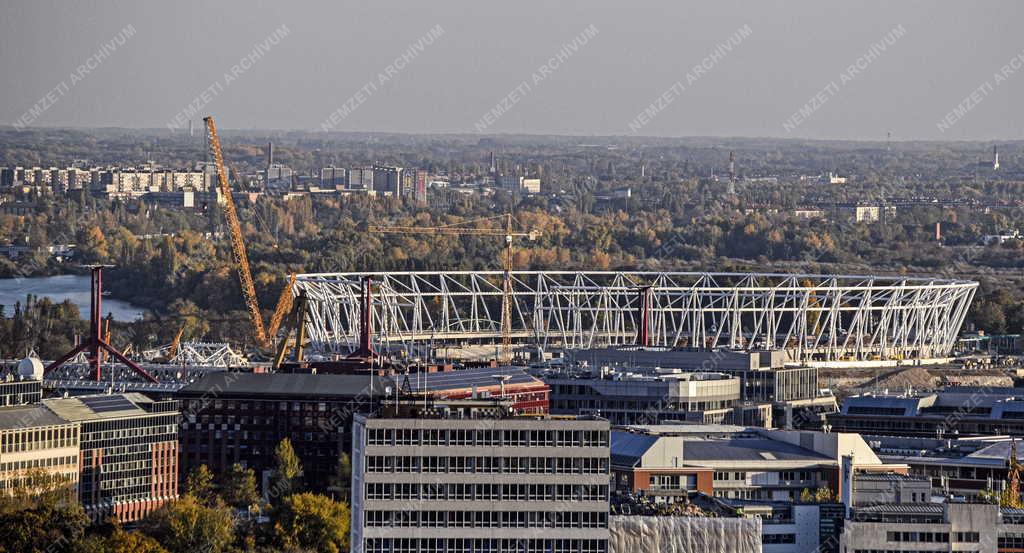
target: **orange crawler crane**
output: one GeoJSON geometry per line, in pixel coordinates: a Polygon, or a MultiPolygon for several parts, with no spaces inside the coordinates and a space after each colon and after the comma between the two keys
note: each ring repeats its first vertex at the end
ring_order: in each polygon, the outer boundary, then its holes
{"type": "Polygon", "coordinates": [[[255,289],[241,227],[233,200],[232,193],[215,124],[212,117],[205,117],[204,121],[209,135],[209,145],[215,162],[225,218],[229,229],[232,256],[239,278],[242,292],[251,320],[255,339],[260,348],[270,348],[284,317],[292,308],[293,302],[292,289],[296,279],[295,274],[291,275],[288,283],[282,291],[268,326],[265,327],[255,289]]]}

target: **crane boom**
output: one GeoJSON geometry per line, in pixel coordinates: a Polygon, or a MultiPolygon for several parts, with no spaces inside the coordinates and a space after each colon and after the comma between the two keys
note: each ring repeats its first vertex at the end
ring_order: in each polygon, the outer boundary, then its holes
{"type": "Polygon", "coordinates": [[[248,259],[244,238],[234,202],[215,123],[212,117],[204,117],[208,132],[210,149],[213,155],[218,176],[218,184],[223,200],[224,215],[228,225],[231,242],[232,257],[240,280],[242,294],[250,317],[256,342],[262,347],[269,347],[285,314],[291,309],[293,297],[291,292],[295,281],[294,273],[282,291],[268,328],[264,325],[248,259]]]}

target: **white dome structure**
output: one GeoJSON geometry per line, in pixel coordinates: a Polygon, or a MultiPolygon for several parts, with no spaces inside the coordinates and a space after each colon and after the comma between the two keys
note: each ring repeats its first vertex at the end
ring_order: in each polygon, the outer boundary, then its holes
{"type": "Polygon", "coordinates": [[[30,356],[23,359],[18,363],[17,371],[19,376],[25,380],[35,380],[42,381],[44,374],[44,366],[42,362],[39,358],[30,356]]]}

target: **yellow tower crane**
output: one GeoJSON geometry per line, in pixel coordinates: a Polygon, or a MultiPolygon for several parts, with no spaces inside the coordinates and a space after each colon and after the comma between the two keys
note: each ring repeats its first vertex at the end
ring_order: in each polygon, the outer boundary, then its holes
{"type": "Polygon", "coordinates": [[[204,117],[209,137],[209,145],[217,169],[219,189],[222,196],[222,205],[230,236],[232,257],[239,277],[242,292],[252,323],[255,340],[260,347],[265,348],[272,346],[272,342],[286,313],[291,310],[293,301],[292,290],[296,277],[293,273],[283,290],[268,326],[264,325],[255,289],[241,227],[233,200],[232,193],[215,124],[212,117],[204,117]]]}
{"type": "Polygon", "coordinates": [[[368,231],[376,233],[446,235],[468,235],[504,237],[505,245],[502,267],[504,273],[503,280],[501,331],[502,344],[499,361],[508,362],[511,358],[512,290],[511,278],[514,262],[514,239],[524,237],[532,241],[537,239],[541,234],[538,230],[514,231],[513,223],[517,222],[511,214],[490,217],[475,219],[450,225],[434,227],[406,226],[369,226],[368,231]],[[500,220],[504,221],[504,227],[484,227],[468,226],[500,220]]]}

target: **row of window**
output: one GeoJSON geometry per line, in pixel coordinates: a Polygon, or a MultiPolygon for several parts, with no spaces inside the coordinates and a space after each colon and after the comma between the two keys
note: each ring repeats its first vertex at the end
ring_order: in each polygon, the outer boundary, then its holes
{"type": "MultiPolygon", "coordinates": [[[[0,432],[0,453],[9,453],[78,446],[78,427],[70,426],[39,428],[22,429],[0,432]]],[[[30,424],[30,420],[25,423],[30,424]]]]}
{"type": "Polygon", "coordinates": [[[473,457],[453,456],[447,457],[425,456],[388,456],[374,455],[366,458],[366,472],[371,473],[507,473],[530,474],[608,474],[608,458],[600,457],[577,458],[559,457],[473,457]]]}
{"type": "Polygon", "coordinates": [[[912,550],[886,549],[856,549],[853,553],[948,553],[947,550],[942,549],[938,550],[920,550],[916,549],[912,550]]]}
{"type": "MultiPolygon", "coordinates": [[[[887,533],[887,541],[892,542],[940,543],[949,543],[951,534],[947,532],[929,532],[907,531],[898,532],[891,531],[887,533]]],[[[972,543],[979,543],[981,535],[977,532],[956,532],[952,534],[955,542],[972,543]]]]}
{"type": "Polygon", "coordinates": [[[366,511],[364,525],[368,527],[410,527],[433,528],[607,528],[607,512],[550,511],[420,511],[366,511]]]}
{"type": "Polygon", "coordinates": [[[364,552],[369,553],[606,553],[608,548],[607,540],[567,539],[481,539],[457,538],[369,538],[364,540],[364,552]]]}
{"type": "Polygon", "coordinates": [[[54,457],[36,458],[19,461],[0,463],[0,473],[30,469],[35,468],[43,468],[56,466],[73,465],[77,463],[77,456],[61,456],[59,457],[54,457]]]}
{"type": "Polygon", "coordinates": [[[372,446],[416,445],[465,446],[544,447],[608,447],[609,436],[607,431],[594,430],[590,431],[574,430],[508,430],[486,429],[409,429],[371,428],[366,431],[366,444],[372,446]]]}
{"type": "MultiPolygon", "coordinates": [[[[39,480],[37,479],[36,475],[29,473],[23,473],[8,480],[0,480],[0,490],[15,489],[23,491],[34,487],[40,484],[39,480]]],[[[53,481],[44,483],[48,486],[61,481],[68,483],[74,482],[77,476],[77,472],[65,473],[48,472],[46,478],[53,478],[53,481]]]]}
{"type": "Polygon", "coordinates": [[[999,533],[997,541],[997,547],[1000,549],[1024,549],[1024,533],[1016,532],[1008,532],[1004,533],[999,533]]]}
{"type": "Polygon", "coordinates": [[[367,483],[365,493],[368,500],[443,500],[522,501],[608,501],[608,485],[558,484],[512,484],[416,483],[367,483]]]}
{"type": "Polygon", "coordinates": [[[762,534],[762,545],[777,544],[796,544],[796,535],[791,533],[786,533],[782,534],[762,534]]]}

